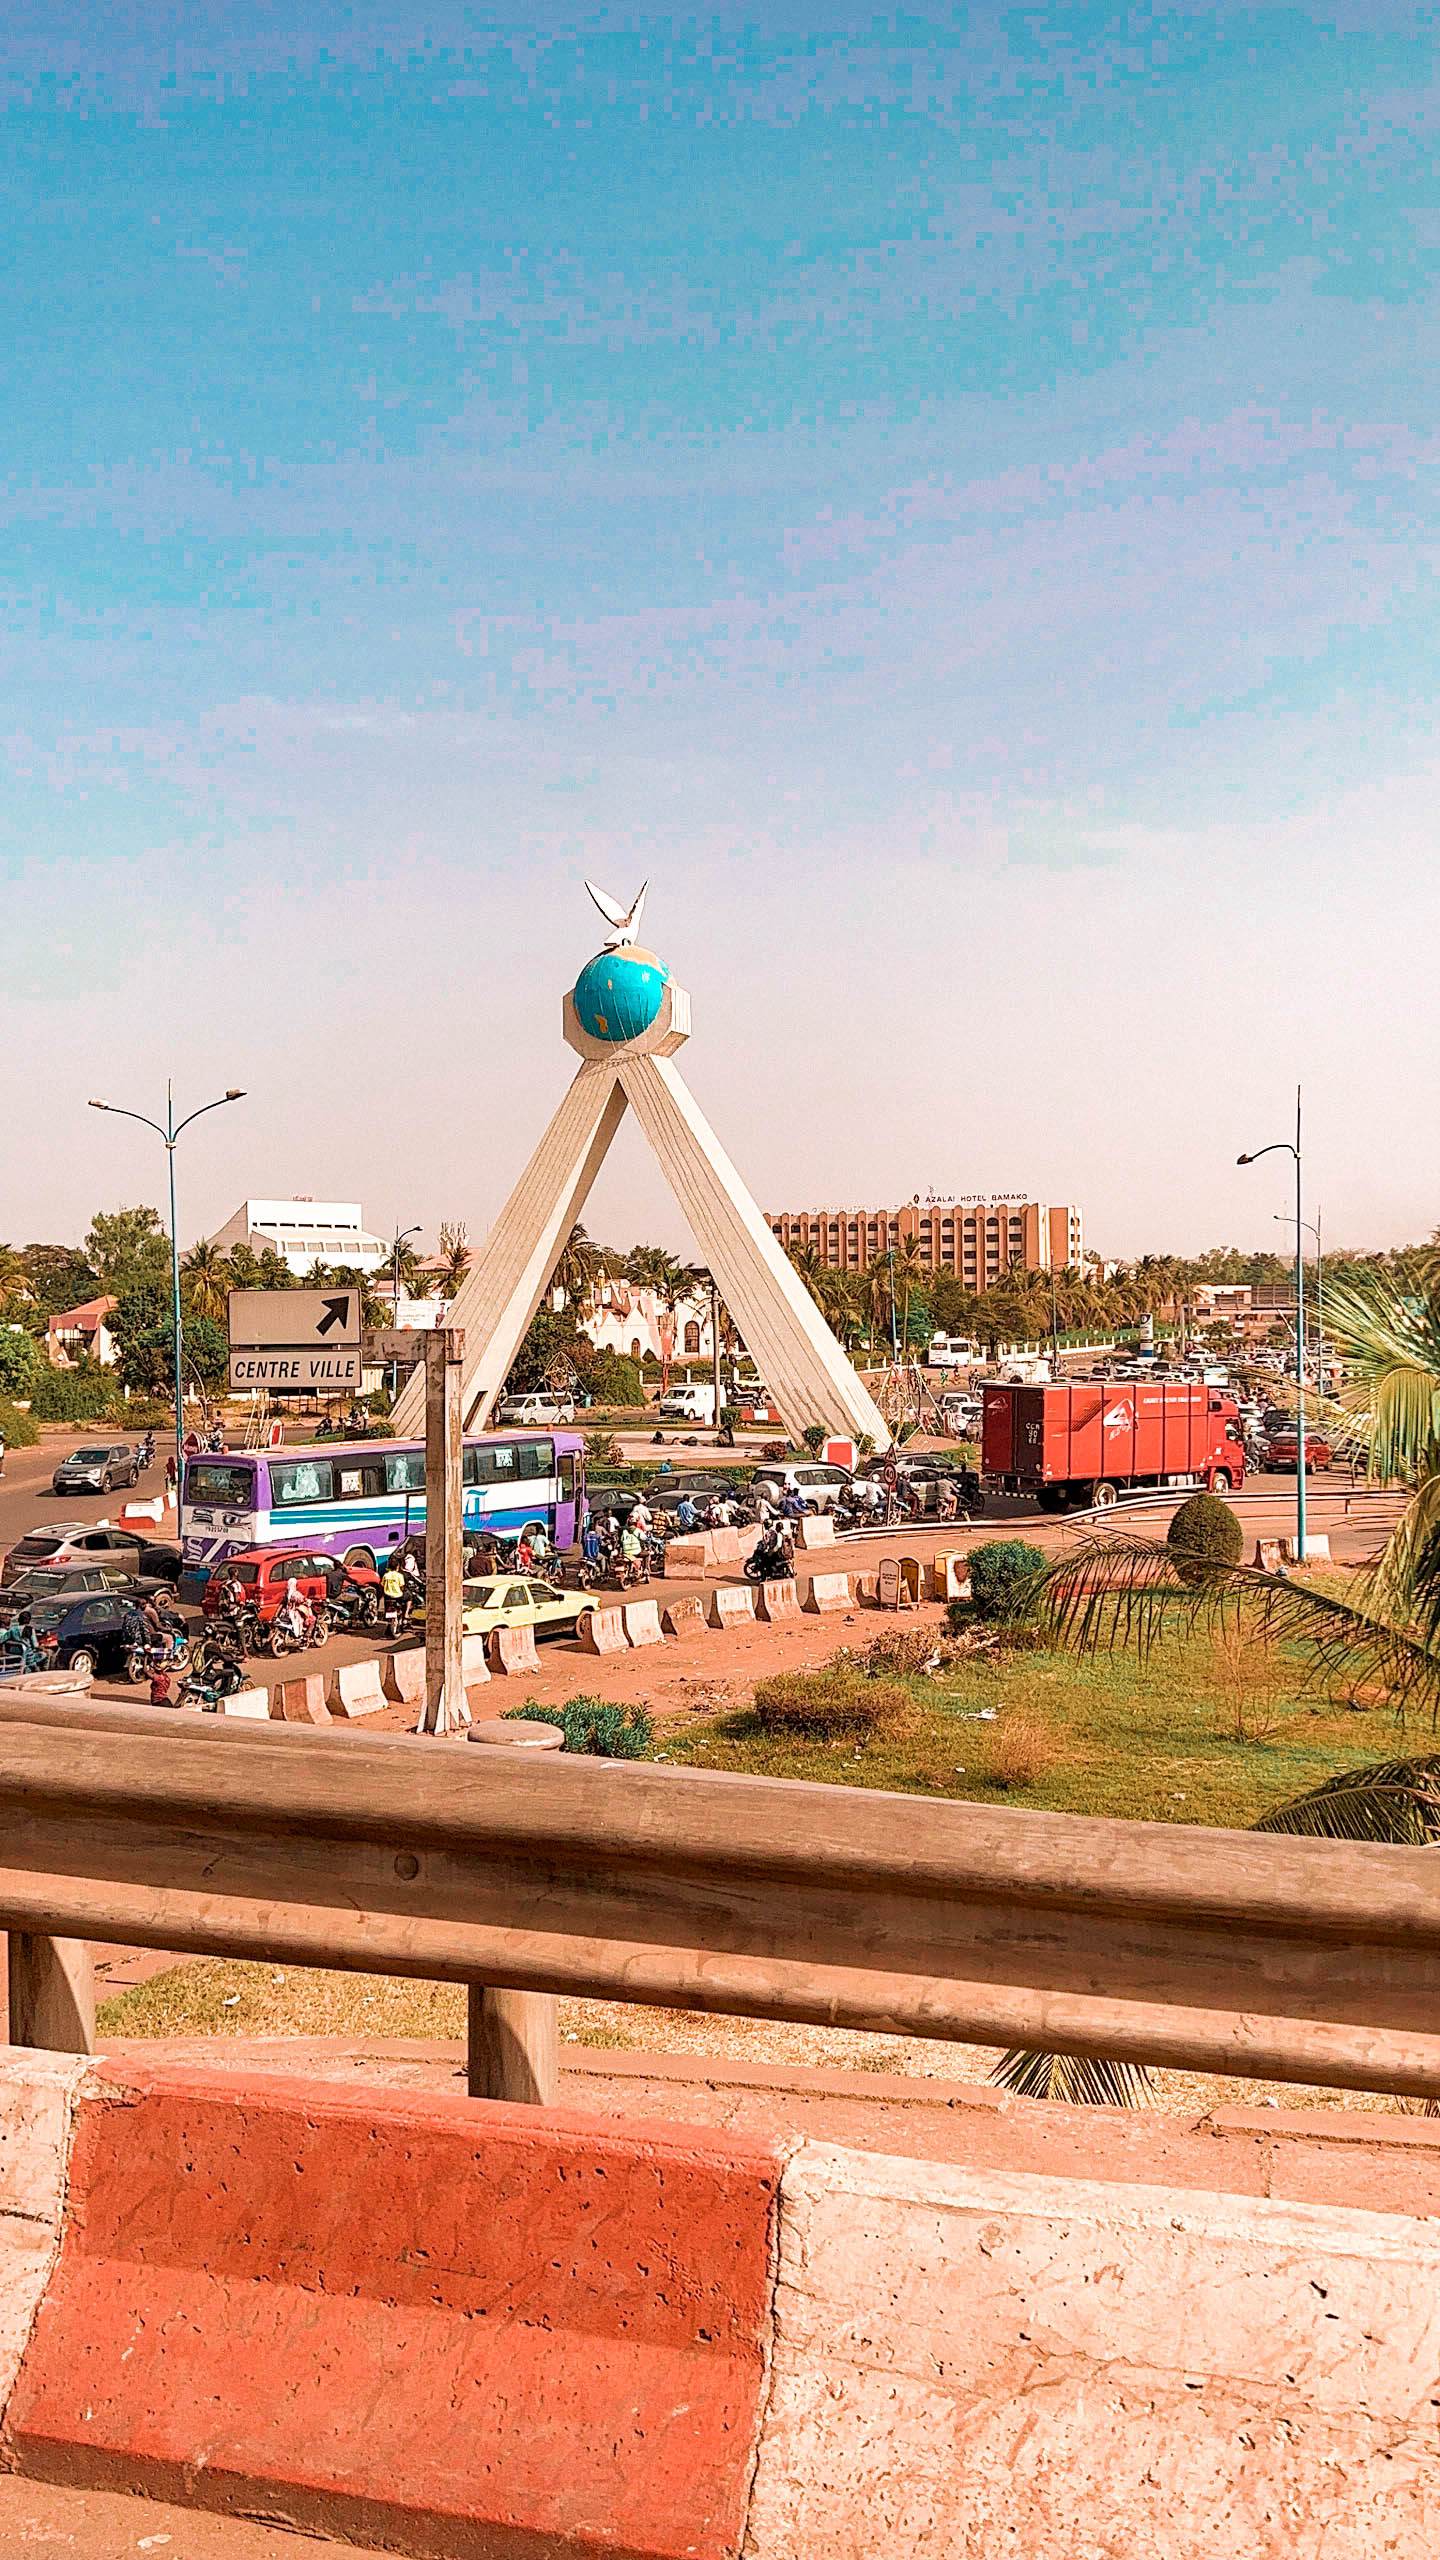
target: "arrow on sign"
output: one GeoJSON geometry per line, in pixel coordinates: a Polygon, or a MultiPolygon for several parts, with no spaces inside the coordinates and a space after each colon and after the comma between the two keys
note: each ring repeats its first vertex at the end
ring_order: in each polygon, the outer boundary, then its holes
{"type": "Polygon", "coordinates": [[[324,1302],[327,1312],[317,1327],[317,1334],[323,1338],[338,1326],[343,1326],[347,1320],[349,1301],[348,1294],[326,1298],[324,1302]]]}

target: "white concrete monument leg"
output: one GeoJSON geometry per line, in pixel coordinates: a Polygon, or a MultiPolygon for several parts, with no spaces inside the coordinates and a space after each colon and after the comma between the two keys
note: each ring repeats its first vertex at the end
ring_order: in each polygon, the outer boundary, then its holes
{"type": "MultiPolygon", "coordinates": [[[[475,1260],[448,1314],[450,1326],[464,1329],[468,1349],[462,1391],[463,1429],[483,1429],[571,1230],[579,1217],[627,1106],[612,1061],[582,1063],[520,1179],[475,1260]]],[[[425,1397],[424,1372],[414,1371],[396,1405],[392,1429],[397,1437],[419,1437],[424,1429],[425,1397]]]]}
{"type": "Polygon", "coordinates": [[[891,1438],[889,1427],[774,1237],[741,1177],[700,1110],[671,1057],[625,1050],[619,1061],[620,1085],[718,1281],[745,1343],[795,1437],[815,1423],[831,1434],[859,1437],[868,1434],[883,1448],[891,1438]]]}

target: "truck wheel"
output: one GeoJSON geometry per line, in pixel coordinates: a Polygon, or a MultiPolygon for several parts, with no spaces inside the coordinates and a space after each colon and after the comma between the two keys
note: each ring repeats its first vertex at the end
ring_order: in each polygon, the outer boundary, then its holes
{"type": "Polygon", "coordinates": [[[1064,1487],[1042,1486],[1037,1493],[1038,1508],[1047,1513],[1056,1513],[1064,1510],[1066,1506],[1066,1493],[1064,1487]]]}
{"type": "Polygon", "coordinates": [[[1094,1486],[1092,1497],[1092,1507],[1102,1509],[1114,1506],[1117,1501],[1117,1488],[1113,1483],[1101,1481],[1094,1486]]]}
{"type": "Polygon", "coordinates": [[[1223,1496],[1229,1493],[1231,1489],[1231,1477],[1225,1469],[1216,1470],[1210,1489],[1214,1494],[1223,1496]]]}

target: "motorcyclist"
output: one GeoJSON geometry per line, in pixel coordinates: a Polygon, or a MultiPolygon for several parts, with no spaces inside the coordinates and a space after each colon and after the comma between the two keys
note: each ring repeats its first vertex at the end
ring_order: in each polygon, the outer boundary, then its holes
{"type": "Polygon", "coordinates": [[[639,1584],[643,1550],[641,1534],[636,1524],[636,1517],[633,1512],[620,1535],[623,1580],[628,1584],[639,1584]]]}
{"type": "Polygon", "coordinates": [[[681,1498],[676,1507],[675,1517],[677,1530],[687,1534],[696,1531],[700,1525],[700,1515],[691,1497],[686,1493],[681,1498]]]}
{"type": "Polygon", "coordinates": [[[405,1613],[407,1596],[407,1580],[396,1551],[391,1549],[381,1576],[381,1589],[387,1625],[393,1634],[405,1613]]]}

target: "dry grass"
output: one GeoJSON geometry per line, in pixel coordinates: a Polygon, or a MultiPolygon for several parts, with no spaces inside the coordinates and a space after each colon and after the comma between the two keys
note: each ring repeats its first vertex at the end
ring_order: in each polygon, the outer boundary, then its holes
{"type": "Polygon", "coordinates": [[[753,1707],[761,1732],[775,1740],[867,1743],[879,1735],[896,1736],[913,1726],[916,1712],[909,1691],[897,1681],[866,1677],[854,1664],[836,1662],[812,1673],[779,1673],[756,1684],[753,1707]]]}
{"type": "Polygon", "coordinates": [[[1047,1717],[1031,1709],[1020,1707],[1006,1711],[982,1745],[980,1772],[986,1783],[1002,1791],[1030,1789],[1046,1779],[1068,1755],[1066,1740],[1047,1717]]]}
{"type": "Polygon", "coordinates": [[[1243,1745],[1263,1744],[1282,1729],[1296,1709],[1294,1672],[1272,1645],[1257,1634],[1252,1624],[1230,1622],[1210,1632],[1209,1680],[1219,1708],[1217,1735],[1243,1745]]]}

